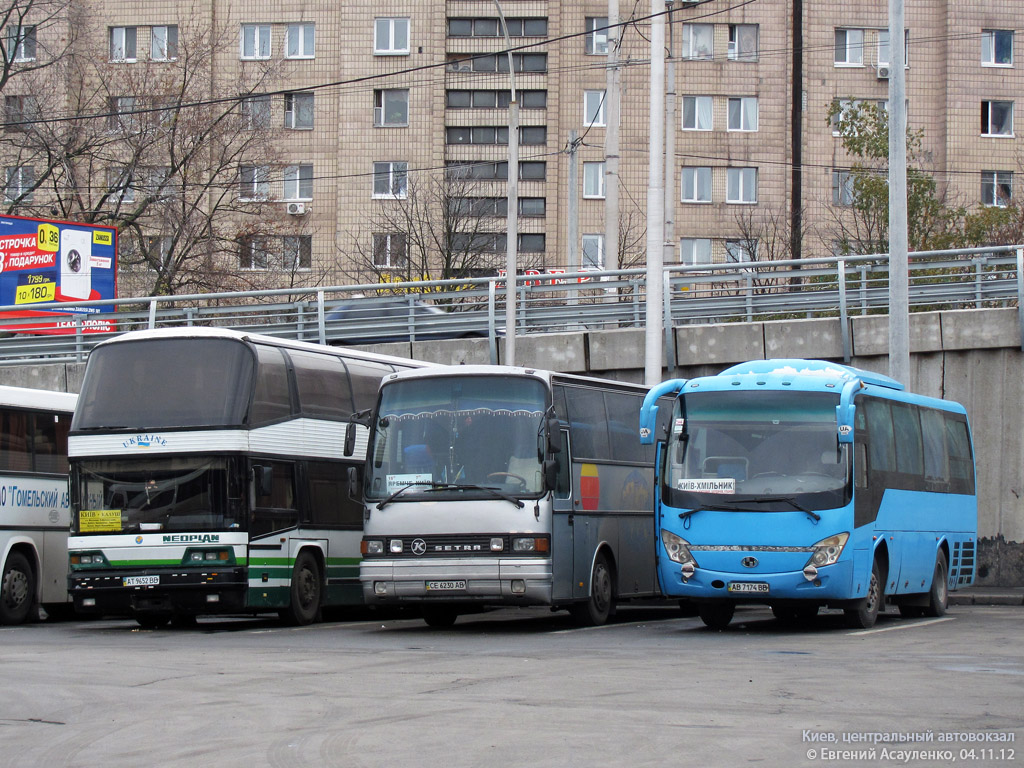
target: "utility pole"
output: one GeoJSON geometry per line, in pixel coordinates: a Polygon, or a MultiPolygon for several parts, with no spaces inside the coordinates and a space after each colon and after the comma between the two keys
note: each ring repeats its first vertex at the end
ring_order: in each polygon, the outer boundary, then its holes
{"type": "Polygon", "coordinates": [[[606,93],[605,97],[606,119],[605,154],[605,262],[610,270],[619,269],[619,149],[621,89],[621,72],[619,62],[619,48],[622,35],[619,27],[620,19],[618,0],[608,0],[608,28],[607,33],[608,59],[606,75],[606,93]]]}
{"type": "MultiPolygon", "coordinates": [[[[569,136],[567,150],[569,156],[568,167],[568,198],[567,203],[568,231],[567,268],[569,272],[578,271],[581,265],[579,254],[580,239],[579,234],[579,207],[578,203],[579,187],[578,154],[579,139],[577,131],[571,130],[569,136]]],[[[568,303],[573,304],[578,303],[576,291],[571,291],[568,296],[568,303]]]]}
{"type": "Polygon", "coordinates": [[[889,138],[889,273],[890,288],[889,307],[889,375],[910,388],[908,256],[908,233],[906,155],[906,120],[904,28],[904,0],[889,0],[889,105],[888,116],[889,138]]]}
{"type": "Polygon", "coordinates": [[[675,178],[675,126],[676,114],[675,63],[672,18],[675,0],[667,0],[667,42],[665,124],[665,181],[664,185],[665,195],[664,254],[663,260],[666,265],[675,262],[675,242],[674,221],[676,189],[675,178]]]}
{"type": "Polygon", "coordinates": [[[665,91],[665,0],[651,0],[651,74],[649,108],[649,168],[646,211],[647,217],[646,255],[647,259],[646,282],[645,381],[649,387],[661,382],[662,372],[662,298],[664,231],[664,119],[665,91]]]}
{"type": "Polygon", "coordinates": [[[505,353],[503,363],[510,366],[516,365],[516,291],[518,228],[518,198],[519,108],[515,86],[514,65],[511,42],[505,18],[498,0],[494,0],[501,22],[505,37],[509,68],[510,86],[510,99],[508,111],[507,231],[506,286],[505,353]]]}

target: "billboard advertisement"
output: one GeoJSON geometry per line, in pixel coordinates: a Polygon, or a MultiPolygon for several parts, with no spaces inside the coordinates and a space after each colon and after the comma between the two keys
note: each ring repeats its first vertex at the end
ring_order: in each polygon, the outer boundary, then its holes
{"type": "Polygon", "coordinates": [[[13,332],[48,334],[73,333],[79,324],[85,332],[108,332],[114,330],[113,323],[102,316],[113,311],[114,306],[60,308],[59,304],[116,298],[117,232],[115,228],[69,222],[0,215],[0,305],[17,308],[0,312],[0,329],[13,332]],[[9,322],[12,318],[38,318],[38,321],[24,320],[9,322]],[[36,309],[33,305],[48,305],[36,309]]]}

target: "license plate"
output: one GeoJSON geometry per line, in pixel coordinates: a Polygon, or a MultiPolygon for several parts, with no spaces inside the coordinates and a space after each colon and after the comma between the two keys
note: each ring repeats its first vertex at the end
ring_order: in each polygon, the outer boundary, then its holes
{"type": "Polygon", "coordinates": [[[143,576],[123,577],[123,586],[127,587],[140,586],[146,586],[159,585],[160,581],[160,575],[152,575],[148,576],[143,576]]]}
{"type": "Polygon", "coordinates": [[[769,586],[767,583],[745,582],[733,582],[728,584],[728,591],[738,593],[769,593],[769,586]]]}
{"type": "Polygon", "coordinates": [[[426,591],[454,591],[465,590],[467,587],[467,582],[464,580],[455,580],[451,581],[430,581],[426,582],[426,591]]]}

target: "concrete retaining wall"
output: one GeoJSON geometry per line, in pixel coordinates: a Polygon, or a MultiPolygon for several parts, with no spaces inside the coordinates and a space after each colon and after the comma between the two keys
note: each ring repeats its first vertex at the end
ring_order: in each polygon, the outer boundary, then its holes
{"type": "MultiPolygon", "coordinates": [[[[979,584],[991,586],[1024,586],[1024,425],[1020,414],[1024,403],[1024,354],[1021,350],[1020,320],[1016,308],[916,313],[910,316],[911,378],[907,388],[923,394],[960,401],[967,408],[975,439],[979,510],[979,584]]],[[[819,358],[842,361],[842,338],[839,318],[675,327],[674,339],[678,368],[666,372],[664,378],[708,375],[745,360],[772,357],[819,358]]],[[[517,361],[520,365],[638,382],[643,380],[645,336],[642,328],[526,336],[517,339],[517,361]]],[[[490,362],[487,340],[471,339],[378,345],[372,350],[447,364],[490,362]]],[[[888,323],[886,315],[851,318],[852,366],[887,373],[888,323]]],[[[83,364],[0,367],[0,384],[78,392],[84,370],[83,364]]]]}

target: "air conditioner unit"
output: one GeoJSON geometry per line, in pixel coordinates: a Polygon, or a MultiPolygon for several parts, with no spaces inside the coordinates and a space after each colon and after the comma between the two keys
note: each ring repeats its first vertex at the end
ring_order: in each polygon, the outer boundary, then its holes
{"type": "Polygon", "coordinates": [[[887,65],[878,65],[876,73],[877,73],[877,78],[884,80],[890,78],[890,67],[887,65]]]}
{"type": "Polygon", "coordinates": [[[291,215],[304,215],[306,211],[305,204],[300,202],[287,203],[287,213],[291,215]]]}

